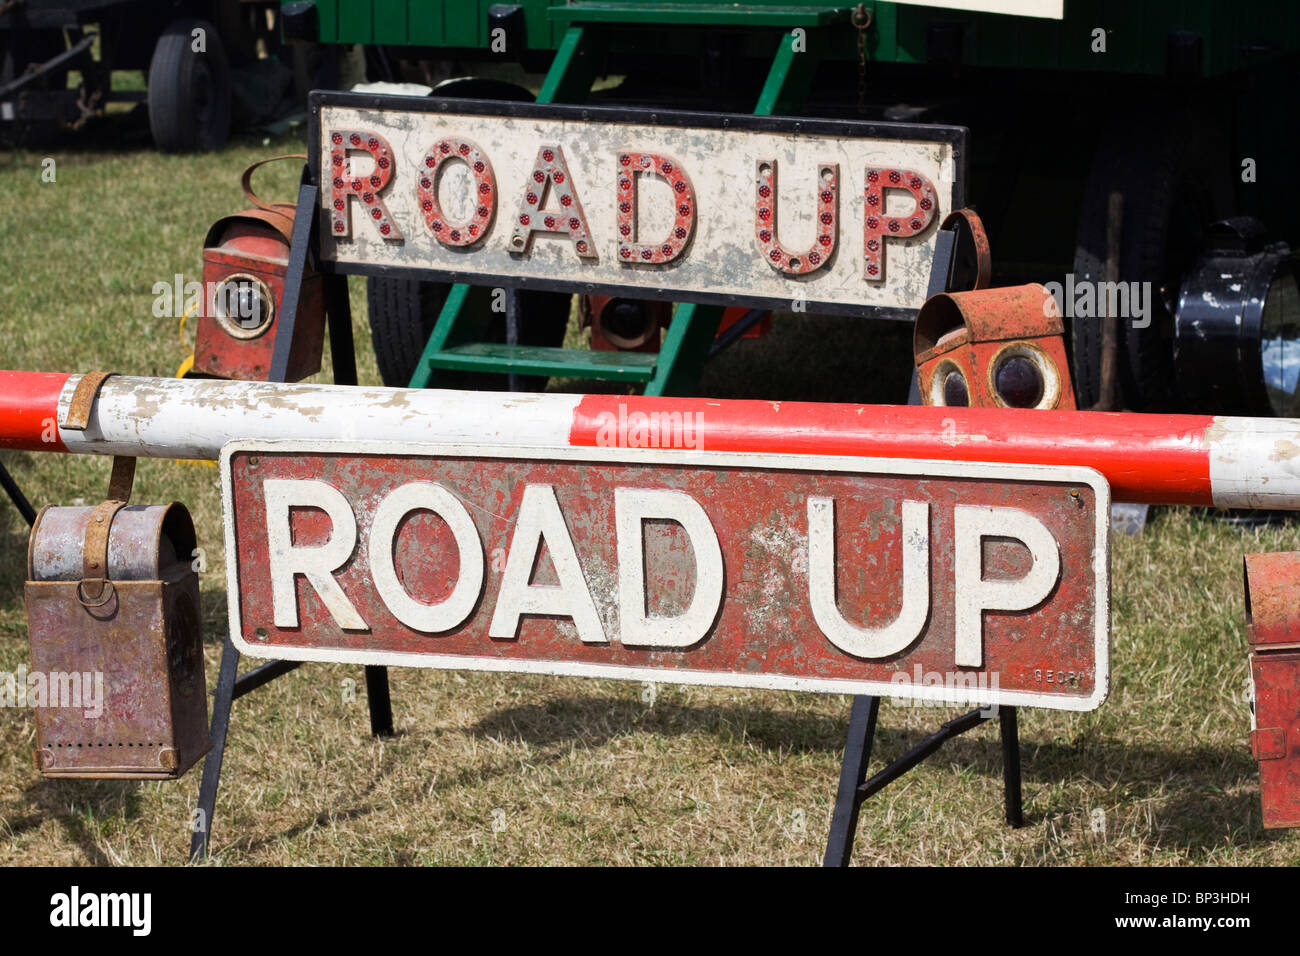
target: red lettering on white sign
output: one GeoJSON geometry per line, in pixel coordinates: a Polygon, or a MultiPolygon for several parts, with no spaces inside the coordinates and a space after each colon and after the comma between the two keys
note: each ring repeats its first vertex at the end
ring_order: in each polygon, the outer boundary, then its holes
{"type": "Polygon", "coordinates": [[[388,142],[376,133],[360,130],[337,130],[330,133],[332,186],[331,217],[331,232],[337,238],[351,238],[351,211],[349,197],[354,197],[362,203],[366,217],[373,222],[384,239],[402,240],[402,234],[392,219],[380,195],[393,175],[393,154],[388,142]],[[354,175],[349,152],[364,151],[373,159],[373,169],[364,176],[354,175]]]}
{"type": "Polygon", "coordinates": [[[933,184],[926,176],[911,170],[881,167],[867,167],[865,173],[864,255],[865,259],[864,277],[869,281],[879,282],[885,279],[884,249],[886,240],[910,238],[923,232],[935,218],[938,206],[936,191],[933,184]],[[913,210],[904,216],[885,215],[886,189],[904,190],[911,194],[915,204],[913,210]]]}
{"type": "Polygon", "coordinates": [[[427,224],[437,240],[445,246],[460,247],[471,245],[485,237],[495,210],[497,189],[492,166],[486,154],[472,141],[457,137],[448,137],[435,144],[423,158],[417,192],[421,210],[427,224]],[[473,177],[473,212],[465,221],[453,221],[444,214],[438,199],[440,177],[447,161],[461,161],[467,165],[473,177]]]}

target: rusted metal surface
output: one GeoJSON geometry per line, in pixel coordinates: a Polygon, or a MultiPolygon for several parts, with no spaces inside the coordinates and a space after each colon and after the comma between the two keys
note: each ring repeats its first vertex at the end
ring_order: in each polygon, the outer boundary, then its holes
{"type": "Polygon", "coordinates": [[[125,502],[130,500],[135,475],[136,458],[128,456],[116,456],[113,461],[110,477],[107,498],[125,502]]]}
{"type": "Polygon", "coordinates": [[[104,381],[115,373],[98,371],[87,373],[80,378],[70,400],[63,427],[75,430],[85,430],[95,400],[104,381]]]}
{"type": "Polygon", "coordinates": [[[959,222],[963,224],[958,235],[968,239],[971,245],[971,253],[974,258],[974,274],[971,278],[971,291],[988,288],[992,275],[991,245],[981,218],[972,208],[962,208],[950,213],[941,224],[941,229],[949,229],[959,222]]]}
{"type": "Polygon", "coordinates": [[[108,542],[114,518],[125,505],[125,501],[109,499],[95,506],[86,525],[82,548],[83,567],[81,581],[76,591],[78,602],[85,606],[101,606],[112,597],[112,585],[107,574],[107,564],[108,542]]]}
{"type": "MultiPolygon", "coordinates": [[[[287,155],[253,164],[244,171],[241,186],[253,207],[215,222],[208,232],[203,253],[205,300],[196,327],[194,370],[203,374],[242,380],[265,380],[270,371],[291,246],[295,206],[288,203],[268,203],[260,200],[251,188],[251,175],[257,167],[276,160],[306,158],[287,155]],[[254,315],[232,313],[229,289],[234,285],[256,290],[259,307],[254,315]]],[[[325,322],[321,276],[308,266],[302,280],[286,378],[295,382],[319,371],[323,349],[325,322]]]]}
{"type": "Polygon", "coordinates": [[[591,326],[591,345],[593,349],[605,351],[615,350],[649,352],[658,352],[660,345],[660,330],[669,324],[673,309],[670,303],[647,300],[636,300],[600,295],[583,296],[582,306],[584,322],[591,326]]]}
{"type": "MultiPolygon", "coordinates": [[[[328,449],[242,441],[223,452],[222,470],[232,632],[244,653],[273,658],[516,671],[916,697],[1087,710],[1099,705],[1107,690],[1109,656],[1108,491],[1091,470],[612,449],[566,450],[334,443],[328,449]]],[[[661,445],[689,437],[691,422],[659,422],[661,445]]]]}
{"type": "Polygon", "coordinates": [[[1300,599],[1300,552],[1246,555],[1244,564],[1247,629],[1251,650],[1250,660],[1253,689],[1251,746],[1259,765],[1263,819],[1265,827],[1300,827],[1300,599]]]}
{"type": "Polygon", "coordinates": [[[191,566],[195,541],[192,521],[183,506],[129,506],[118,500],[94,507],[43,508],[29,537],[26,600],[31,648],[31,678],[44,688],[43,699],[27,701],[36,708],[38,770],[45,776],[169,779],[180,776],[209,749],[197,577],[191,566]]]}
{"type": "Polygon", "coordinates": [[[920,393],[925,404],[1072,410],[1076,408],[1063,339],[1063,327],[1054,298],[1046,288],[1035,283],[1022,286],[940,294],[931,298],[919,312],[914,331],[914,350],[920,393]],[[1028,392],[1009,393],[1003,377],[1009,369],[1029,378],[1028,392]]]}

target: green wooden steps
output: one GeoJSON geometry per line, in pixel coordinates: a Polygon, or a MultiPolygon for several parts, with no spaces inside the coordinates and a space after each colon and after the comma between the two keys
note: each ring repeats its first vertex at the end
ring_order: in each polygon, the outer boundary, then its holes
{"type": "Polygon", "coordinates": [[[620,382],[647,383],[653,378],[658,356],[651,353],[619,352],[474,342],[445,349],[428,357],[426,361],[432,368],[466,371],[581,378],[620,382]]]}
{"type": "MultiPolygon", "coordinates": [[[[451,289],[409,385],[415,388],[437,386],[437,370],[572,378],[639,384],[648,396],[692,393],[725,313],[721,306],[677,303],[658,353],[609,352],[480,342],[468,328],[465,306],[471,287],[457,283],[451,289]]],[[[599,24],[585,26],[579,21],[596,9],[616,23],[618,3],[574,6],[574,14],[538,96],[537,103],[583,102],[589,93],[603,34],[599,24]]],[[[819,58],[815,53],[797,53],[790,33],[779,38],[754,114],[796,113],[806,94],[819,58]]],[[[844,8],[797,11],[799,16],[812,15],[811,26],[842,15],[844,8]]],[[[731,6],[720,4],[707,8],[708,16],[730,15],[731,6]]],[[[778,18],[793,16],[794,8],[774,6],[768,11],[778,18]]]]}

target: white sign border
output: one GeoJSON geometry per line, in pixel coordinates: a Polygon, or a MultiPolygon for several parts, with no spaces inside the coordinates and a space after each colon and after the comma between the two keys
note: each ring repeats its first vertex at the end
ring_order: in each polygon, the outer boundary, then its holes
{"type": "Polygon", "coordinates": [[[340,440],[319,441],[234,439],[222,447],[219,460],[226,567],[229,634],[239,652],[253,657],[300,661],[585,677],[660,683],[862,695],[949,702],[955,704],[992,704],[1084,712],[1097,709],[1107,698],[1110,685],[1111,617],[1109,521],[1111,497],[1108,483],[1100,472],[1088,467],[837,456],[589,447],[340,440]],[[486,457],[556,461],[841,472],[917,478],[962,478],[1083,484],[1091,488],[1096,502],[1093,562],[1094,586],[1098,597],[1094,648],[1096,673],[1093,692],[1086,697],[999,689],[995,701],[960,688],[912,686],[873,681],[633,667],[614,665],[384,651],[366,651],[251,644],[243,639],[239,603],[238,556],[234,518],[231,459],[240,452],[446,457],[486,457]]]}

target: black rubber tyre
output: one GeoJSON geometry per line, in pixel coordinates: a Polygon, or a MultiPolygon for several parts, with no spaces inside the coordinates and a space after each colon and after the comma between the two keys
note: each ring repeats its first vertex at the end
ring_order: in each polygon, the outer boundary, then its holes
{"type": "MultiPolygon", "coordinates": [[[[1076,283],[1104,280],[1108,200],[1113,189],[1121,192],[1124,198],[1120,248],[1119,281],[1152,283],[1151,324],[1142,330],[1122,318],[1119,324],[1119,386],[1121,407],[1144,411],[1172,410],[1179,405],[1173,366],[1173,309],[1183,277],[1201,249],[1206,225],[1232,214],[1233,186],[1223,130],[1211,119],[1214,110],[1159,110],[1153,107],[1150,112],[1112,125],[1096,150],[1080,215],[1074,270],[1076,283]]],[[[1100,398],[1101,321],[1096,317],[1071,320],[1075,397],[1080,408],[1090,407],[1100,398]]]]}
{"type": "MultiPolygon", "coordinates": [[[[382,380],[386,386],[405,387],[409,384],[450,289],[448,284],[404,279],[375,277],[367,280],[367,303],[372,342],[382,380]]],[[[573,298],[568,293],[519,292],[519,343],[529,345],[553,346],[562,344],[573,298]]],[[[509,376],[437,370],[433,382],[435,387],[486,390],[506,390],[509,386],[509,376]]],[[[478,340],[502,343],[506,338],[504,313],[490,313],[483,323],[484,329],[478,340]]],[[[523,391],[539,391],[545,388],[547,378],[538,376],[521,376],[519,386],[523,391]]]]}
{"type": "Polygon", "coordinates": [[[450,288],[447,284],[388,278],[369,278],[366,284],[367,303],[371,336],[380,374],[385,386],[407,387],[450,288]]]}
{"type": "Polygon", "coordinates": [[[231,110],[231,86],[229,66],[218,31],[212,24],[202,20],[190,19],[169,24],[155,46],[148,74],[148,111],[151,131],[156,147],[167,152],[212,151],[221,148],[229,137],[231,110]],[[204,30],[204,51],[194,51],[194,30],[204,30]]]}

